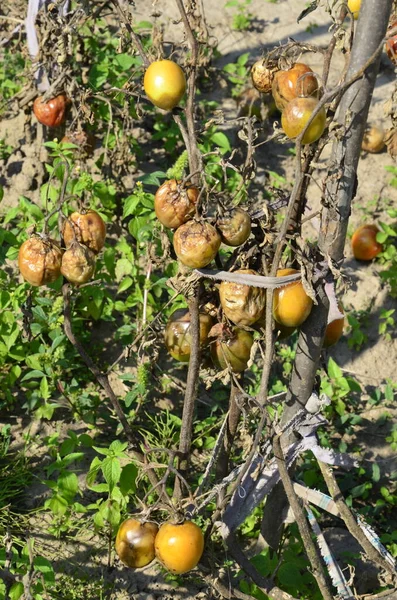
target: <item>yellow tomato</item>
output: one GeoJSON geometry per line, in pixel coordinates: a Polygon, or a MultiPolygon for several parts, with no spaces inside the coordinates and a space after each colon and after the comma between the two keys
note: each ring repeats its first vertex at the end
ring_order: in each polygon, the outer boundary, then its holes
{"type": "Polygon", "coordinates": [[[163,564],[166,569],[175,574],[180,574],[191,570],[198,564],[204,549],[204,537],[200,528],[194,523],[190,521],[186,521],[180,524],[164,523],[160,528],[155,539],[155,551],[157,559],[163,564]]]}
{"type": "MultiPolygon", "coordinates": [[[[312,307],[312,299],[306,293],[300,280],[276,289],[273,296],[273,317],[277,322],[286,327],[297,327],[307,319],[312,307]]],[[[288,268],[277,271],[278,277],[294,274],[298,272],[294,269],[288,268]]]]}
{"type": "Polygon", "coordinates": [[[170,60],[161,60],[151,63],[144,75],[144,89],[146,94],[153,104],[158,107],[165,110],[170,110],[177,106],[184,94],[186,89],[186,80],[183,70],[174,62],[170,60]]]}
{"type": "Polygon", "coordinates": [[[347,5],[350,10],[353,14],[354,19],[357,20],[358,18],[361,5],[361,0],[348,0],[347,5]]]}

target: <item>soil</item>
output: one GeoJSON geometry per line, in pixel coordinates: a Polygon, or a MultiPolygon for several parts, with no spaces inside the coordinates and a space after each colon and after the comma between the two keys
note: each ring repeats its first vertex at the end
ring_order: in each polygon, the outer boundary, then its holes
{"type": "MultiPolygon", "coordinates": [[[[397,338],[393,329],[389,339],[379,334],[381,310],[396,309],[396,302],[379,279],[379,265],[359,263],[353,257],[348,243],[343,269],[344,281],[343,302],[346,313],[364,311],[366,316],[363,326],[367,339],[359,348],[350,348],[348,337],[344,337],[336,347],[329,350],[326,357],[333,357],[345,374],[354,376],[363,388],[361,405],[357,411],[362,420],[341,441],[356,449],[364,463],[371,461],[380,467],[382,481],[394,479],[397,466],[394,453],[385,438],[390,434],[397,411],[393,403],[384,400],[374,406],[368,401],[374,390],[382,389],[387,381],[396,383],[395,369],[397,354],[397,338]]],[[[206,598],[219,597],[192,573],[180,578],[178,587],[156,564],[135,572],[127,569],[117,561],[107,568],[107,542],[100,539],[87,529],[78,540],[58,540],[50,536],[38,543],[44,555],[51,559],[58,573],[70,573],[85,583],[103,578],[111,600],[154,600],[206,598]]],[[[300,0],[276,1],[252,0],[247,9],[252,15],[249,31],[235,31],[231,27],[236,8],[225,8],[225,2],[203,1],[207,23],[212,36],[217,40],[220,57],[215,60],[218,68],[235,61],[242,53],[249,52],[251,63],[267,50],[290,39],[326,47],[330,38],[330,19],[322,7],[298,23],[297,18],[305,4],[300,0]]],[[[0,184],[4,186],[4,198],[0,206],[0,215],[16,205],[21,194],[39,204],[39,189],[44,176],[43,129],[38,125],[36,138],[28,143],[26,137],[26,115],[22,111],[18,116],[0,121],[0,139],[4,138],[14,151],[6,162],[0,160],[0,184]]],[[[393,160],[384,152],[375,155],[363,153],[358,169],[358,187],[353,206],[350,231],[365,221],[367,208],[370,203],[369,216],[374,215],[373,204],[377,205],[375,217],[387,221],[385,206],[397,201],[397,190],[390,185],[391,176],[385,169],[393,160]]],[[[39,481],[45,477],[45,467],[50,460],[43,439],[56,431],[64,436],[69,428],[78,432],[78,425],[64,422],[32,422],[24,416],[1,420],[0,425],[11,422],[15,449],[24,445],[24,435],[28,432],[37,441],[29,448],[30,458],[35,469],[35,478],[26,495],[25,508],[32,509],[42,505],[48,495],[48,487],[39,481]]],[[[258,178],[255,188],[260,199],[270,171],[276,172],[290,183],[294,178],[294,159],[285,146],[272,142],[261,147],[258,153],[258,178]]],[[[136,0],[134,14],[136,21],[153,20],[153,13],[162,15],[155,20],[164,27],[164,38],[170,43],[184,38],[175,3],[170,0],[136,0]]],[[[368,120],[387,129],[390,125],[385,116],[385,102],[390,99],[395,83],[395,74],[392,64],[383,56],[368,120]]],[[[307,217],[318,210],[322,179],[329,148],[318,166],[308,192],[307,217]]],[[[228,88],[220,86],[214,93],[227,117],[237,116],[236,100],[230,98],[228,88]]],[[[335,52],[329,85],[334,84],[344,66],[342,54],[335,52]]],[[[111,346],[111,332],[107,332],[96,332],[96,337],[109,346],[109,363],[118,355],[111,346]]],[[[126,388],[117,376],[129,370],[128,364],[112,375],[112,382],[118,394],[123,395],[126,388]]],[[[321,55],[310,54],[308,62],[315,72],[321,74],[321,55]]],[[[48,527],[41,516],[32,518],[31,525],[33,532],[48,527]]],[[[318,222],[313,218],[307,226],[307,236],[314,235],[318,222]]],[[[173,407],[172,400],[163,398],[158,400],[158,407],[173,407]]],[[[88,598],[87,593],[75,598],[88,598]]]]}

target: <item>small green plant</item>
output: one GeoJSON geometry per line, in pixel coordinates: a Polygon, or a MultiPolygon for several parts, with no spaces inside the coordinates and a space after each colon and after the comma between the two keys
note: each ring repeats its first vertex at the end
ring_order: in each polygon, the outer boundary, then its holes
{"type": "Polygon", "coordinates": [[[367,342],[368,338],[367,334],[363,331],[363,327],[367,327],[368,321],[368,311],[360,310],[362,311],[351,311],[347,316],[348,322],[351,328],[350,332],[348,336],[348,344],[349,348],[359,349],[367,342]]]}
{"type": "Polygon", "coordinates": [[[227,0],[229,1],[225,4],[225,8],[236,8],[238,13],[233,16],[232,25],[232,29],[239,31],[244,31],[249,29],[253,20],[254,16],[248,9],[252,2],[252,0],[227,0]]]}
{"type": "Polygon", "coordinates": [[[344,400],[348,395],[350,398],[351,392],[361,392],[361,388],[357,381],[351,377],[344,376],[343,372],[334,360],[330,357],[327,367],[327,377],[322,378],[321,383],[321,392],[325,394],[332,399],[332,405],[331,410],[335,410],[338,415],[343,418],[346,414],[347,410],[347,406],[344,400]]]}
{"type": "Polygon", "coordinates": [[[386,340],[390,341],[392,338],[392,333],[395,328],[395,320],[393,316],[395,312],[395,309],[385,310],[387,309],[381,309],[380,315],[379,317],[380,321],[379,328],[379,333],[384,336],[386,340]]]}

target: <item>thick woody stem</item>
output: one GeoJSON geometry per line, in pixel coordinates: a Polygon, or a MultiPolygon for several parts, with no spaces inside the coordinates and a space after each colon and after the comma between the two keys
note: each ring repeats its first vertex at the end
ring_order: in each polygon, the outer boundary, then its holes
{"type": "MultiPolygon", "coordinates": [[[[361,143],[380,60],[380,54],[391,10],[392,0],[386,0],[381,4],[375,0],[366,0],[362,7],[345,82],[340,90],[344,92],[341,102],[338,120],[346,130],[335,141],[331,159],[324,205],[330,204],[322,215],[322,223],[319,243],[323,254],[336,263],[341,263],[356,176],[355,173],[360,155],[361,143]]],[[[327,315],[327,303],[323,291],[318,305],[314,306],[310,315],[301,328],[295,361],[283,416],[283,422],[290,420],[306,403],[312,392],[320,356],[327,315]]],[[[281,531],[281,518],[274,518],[274,513],[265,509],[264,519],[262,523],[262,533],[267,542],[275,549],[277,545],[281,531]]],[[[268,500],[268,507],[278,505],[280,515],[286,502],[284,492],[280,486],[276,486],[268,500]]]]}

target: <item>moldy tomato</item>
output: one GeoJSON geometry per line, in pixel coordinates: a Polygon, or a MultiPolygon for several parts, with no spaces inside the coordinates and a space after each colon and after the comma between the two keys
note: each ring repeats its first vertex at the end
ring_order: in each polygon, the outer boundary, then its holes
{"type": "Polygon", "coordinates": [[[251,232],[251,219],[247,212],[240,208],[236,208],[221,216],[217,219],[216,226],[221,235],[221,239],[224,244],[234,247],[240,246],[242,244],[247,240],[251,232]]]}
{"type": "Polygon", "coordinates": [[[197,200],[199,195],[199,190],[195,187],[187,185],[183,185],[178,181],[173,179],[164,182],[158,189],[155,195],[154,204],[155,212],[158,219],[164,226],[172,229],[176,229],[193,217],[195,213],[197,200]]]}
{"type": "MultiPolygon", "coordinates": [[[[165,328],[164,336],[167,349],[171,356],[175,359],[182,362],[189,362],[191,351],[190,316],[189,309],[177,309],[171,316],[165,328]]],[[[213,323],[212,317],[204,312],[199,312],[200,336],[200,344],[202,348],[208,341],[208,335],[213,323]]]]}
{"type": "Polygon", "coordinates": [[[63,237],[67,247],[75,240],[85,245],[97,255],[103,247],[105,242],[106,232],[106,226],[101,216],[95,211],[89,210],[86,212],[75,212],[70,215],[67,221],[64,222],[63,231],[63,237]]]}
{"type": "Polygon", "coordinates": [[[214,364],[223,370],[230,366],[231,370],[235,373],[243,372],[247,367],[250,356],[251,348],[253,344],[253,336],[248,332],[236,327],[230,332],[224,332],[211,343],[211,354],[214,364]]]}
{"type": "Polygon", "coordinates": [[[184,94],[186,89],[186,80],[183,70],[174,62],[170,60],[159,60],[150,64],[145,73],[144,78],[144,89],[147,96],[154,105],[165,110],[170,110],[177,106],[184,94]]]}
{"type": "Polygon", "coordinates": [[[57,242],[49,238],[36,236],[32,236],[21,245],[18,256],[18,263],[19,269],[22,275],[27,282],[34,286],[41,286],[55,281],[60,275],[62,255],[62,251],[57,242]]]}
{"type": "Polygon", "coordinates": [[[76,241],[74,241],[64,253],[62,257],[61,272],[64,277],[72,284],[80,285],[88,282],[92,277],[95,271],[96,259],[94,252],[84,245],[76,241]]]}
{"type": "Polygon", "coordinates": [[[178,524],[166,523],[161,525],[155,540],[155,551],[157,559],[163,564],[166,569],[175,574],[181,574],[189,571],[197,565],[202,555],[204,548],[204,537],[200,528],[194,523],[190,521],[185,521],[184,523],[178,524]]]}
{"type": "Polygon", "coordinates": [[[382,245],[376,241],[376,235],[380,230],[375,224],[368,224],[360,227],[353,234],[351,243],[354,257],[358,260],[369,261],[376,257],[383,249],[382,245]]]}
{"type": "Polygon", "coordinates": [[[270,93],[272,90],[272,85],[275,74],[278,70],[278,67],[267,63],[266,59],[260,59],[254,63],[251,69],[251,76],[254,87],[261,93],[270,93]]]}
{"type": "Polygon", "coordinates": [[[69,102],[65,94],[61,94],[45,102],[43,102],[41,97],[36,98],[34,102],[33,109],[35,116],[40,123],[49,127],[56,127],[62,124],[65,120],[66,112],[69,102]]]}
{"type": "Polygon", "coordinates": [[[175,252],[182,264],[191,268],[201,268],[206,266],[215,258],[221,243],[221,239],[215,228],[210,224],[205,221],[195,221],[191,220],[184,224],[177,229],[174,235],[173,243],[175,252]]]}
{"type": "Polygon", "coordinates": [[[279,70],[274,76],[272,87],[272,94],[277,107],[281,112],[285,109],[286,105],[292,100],[299,97],[317,97],[318,91],[318,84],[317,79],[311,68],[302,63],[295,63],[289,70],[279,70]]]}
{"type": "Polygon", "coordinates": [[[61,143],[70,143],[75,145],[78,147],[74,151],[79,154],[88,156],[92,156],[94,152],[95,146],[95,137],[91,132],[87,132],[80,129],[80,130],[68,132],[61,140],[61,143]]]}
{"type": "Polygon", "coordinates": [[[155,540],[158,530],[156,523],[148,522],[142,523],[135,519],[131,518],[124,521],[120,526],[116,537],[115,548],[120,559],[127,567],[138,568],[143,567],[149,564],[155,558],[155,540]]]}
{"type": "MultiPolygon", "coordinates": [[[[241,326],[249,326],[258,321],[262,314],[265,306],[266,296],[266,289],[224,281],[220,284],[219,291],[221,304],[224,314],[235,324],[241,326]]],[[[242,274],[258,275],[257,272],[251,269],[243,269],[233,272],[237,274],[242,274]]]]}
{"type": "MultiPolygon", "coordinates": [[[[285,133],[289,138],[293,139],[299,136],[304,129],[319,101],[314,98],[296,98],[289,102],[282,113],[281,122],[282,127],[285,133]]],[[[304,135],[302,141],[303,145],[312,143],[320,138],[325,128],[326,120],[326,113],[324,107],[322,107],[309,126],[304,135]]]]}
{"type": "Polygon", "coordinates": [[[384,131],[380,128],[375,126],[372,126],[365,131],[362,142],[362,150],[366,151],[370,153],[378,153],[382,151],[385,146],[385,135],[384,131]]]}
{"type": "MultiPolygon", "coordinates": [[[[276,321],[285,327],[297,327],[303,323],[310,313],[313,303],[311,298],[306,293],[300,280],[274,290],[273,299],[273,316],[276,321]]],[[[294,269],[288,268],[277,271],[277,277],[299,273],[294,269]]]]}

